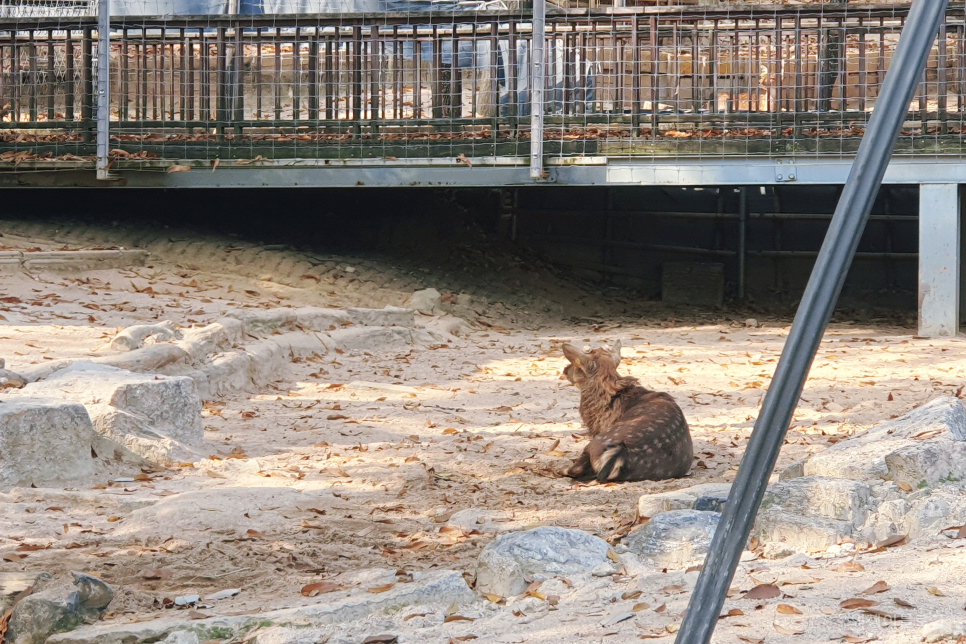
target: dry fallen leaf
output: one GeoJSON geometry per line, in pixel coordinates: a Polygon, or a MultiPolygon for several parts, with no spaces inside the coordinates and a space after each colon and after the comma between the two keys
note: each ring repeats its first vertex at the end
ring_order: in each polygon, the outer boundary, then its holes
{"type": "Polygon", "coordinates": [[[265,538],[264,534],[256,530],[252,529],[248,529],[246,532],[247,535],[252,538],[265,538]]]}
{"type": "Polygon", "coordinates": [[[773,623],[774,629],[779,633],[789,635],[800,635],[805,633],[805,631],[787,627],[781,625],[777,623],[773,623]]]}
{"type": "Polygon", "coordinates": [[[372,593],[381,593],[386,592],[392,589],[396,584],[396,582],[386,584],[367,589],[367,592],[372,593]]]}
{"type": "Polygon", "coordinates": [[[886,539],[875,544],[875,548],[886,548],[899,545],[903,545],[908,542],[908,537],[905,535],[894,535],[886,539]]]}
{"type": "Polygon", "coordinates": [[[773,584],[760,584],[746,592],[743,596],[744,599],[769,599],[779,597],[781,594],[781,590],[773,584]]]}
{"type": "Polygon", "coordinates": [[[778,613],[787,614],[803,614],[802,611],[788,604],[779,604],[776,609],[778,613]]]}
{"type": "Polygon", "coordinates": [[[861,572],[865,570],[864,566],[856,561],[849,561],[851,562],[846,562],[840,565],[833,570],[836,572],[861,572]]]}
{"type": "Polygon", "coordinates": [[[874,594],[884,592],[890,590],[890,587],[888,583],[884,581],[877,581],[874,585],[867,589],[858,593],[866,595],[869,594],[874,594]]]}
{"type": "Polygon", "coordinates": [[[944,597],[946,596],[938,587],[935,586],[927,588],[927,592],[936,596],[940,597],[944,597]]]}
{"type": "Polygon", "coordinates": [[[346,587],[336,583],[327,581],[323,581],[310,584],[303,586],[300,591],[303,596],[314,597],[320,594],[346,589],[346,587]]]}
{"type": "Polygon", "coordinates": [[[758,638],[746,635],[738,634],[737,637],[741,640],[750,644],[762,644],[765,642],[765,638],[758,638]]]}
{"type": "Polygon", "coordinates": [[[865,608],[878,605],[878,602],[861,598],[852,598],[841,601],[839,605],[843,608],[848,609],[865,608]]]}
{"type": "Polygon", "coordinates": [[[894,598],[894,603],[898,606],[911,609],[915,609],[916,607],[910,603],[902,599],[898,598],[894,598]]]}
{"type": "Polygon", "coordinates": [[[460,615],[449,615],[444,619],[444,623],[459,621],[476,621],[472,618],[460,615]]]}
{"type": "Polygon", "coordinates": [[[366,637],[361,644],[396,644],[398,641],[398,636],[386,634],[381,635],[377,635],[366,637]]]}
{"type": "Polygon", "coordinates": [[[168,173],[183,172],[190,171],[192,166],[184,165],[171,165],[167,170],[168,173]]]}

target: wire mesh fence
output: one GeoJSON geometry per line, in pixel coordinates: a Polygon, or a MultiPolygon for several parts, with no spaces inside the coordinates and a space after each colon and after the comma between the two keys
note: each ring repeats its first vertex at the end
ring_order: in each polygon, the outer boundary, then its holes
{"type": "MultiPolygon", "coordinates": [[[[855,152],[892,56],[909,7],[842,4],[727,8],[659,7],[548,9],[541,77],[535,77],[532,10],[489,2],[402,5],[394,0],[344,0],[329,14],[305,0],[270,0],[234,0],[226,4],[210,0],[113,0],[110,16],[109,75],[101,82],[110,95],[109,119],[96,113],[98,34],[95,8],[83,2],[49,1],[35,5],[0,5],[0,163],[39,160],[90,160],[99,119],[110,131],[110,155],[120,164],[207,160],[250,164],[289,159],[348,160],[408,163],[429,159],[456,164],[529,162],[534,87],[543,87],[542,139],[544,159],[551,163],[605,157],[843,156],[855,152]]],[[[899,154],[962,154],[966,109],[966,22],[962,5],[949,11],[897,148],[899,154]]]]}

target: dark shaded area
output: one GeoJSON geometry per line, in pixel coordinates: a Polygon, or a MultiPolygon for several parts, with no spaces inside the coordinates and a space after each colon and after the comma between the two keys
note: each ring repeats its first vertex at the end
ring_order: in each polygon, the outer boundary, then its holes
{"type": "MultiPolygon", "coordinates": [[[[342,189],[160,190],[110,191],[91,189],[4,192],[4,211],[8,217],[30,217],[32,212],[46,219],[116,222],[124,226],[181,227],[316,252],[378,253],[401,259],[452,259],[453,248],[469,244],[486,253],[499,247],[516,254],[525,248],[584,279],[632,290],[645,299],[662,299],[662,267],[668,262],[712,262],[723,266],[725,301],[779,310],[795,304],[802,291],[841,190],[838,186],[747,187],[743,244],[740,188],[621,187],[601,188],[536,187],[496,189],[342,189]]],[[[918,190],[914,187],[886,186],[880,192],[844,289],[842,305],[911,311],[916,307],[918,224],[918,190]]]]}

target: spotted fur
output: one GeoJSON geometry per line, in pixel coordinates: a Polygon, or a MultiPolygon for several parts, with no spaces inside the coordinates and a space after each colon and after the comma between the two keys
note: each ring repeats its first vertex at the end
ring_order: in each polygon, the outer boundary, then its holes
{"type": "Polygon", "coordinates": [[[617,374],[621,347],[619,341],[612,349],[599,348],[586,352],[568,344],[562,348],[569,363],[564,370],[564,376],[580,390],[580,415],[592,439],[567,473],[568,477],[579,478],[595,476],[599,482],[614,481],[657,480],[683,477],[689,473],[693,459],[693,447],[688,425],[680,408],[669,394],[647,389],[635,378],[617,374]]]}

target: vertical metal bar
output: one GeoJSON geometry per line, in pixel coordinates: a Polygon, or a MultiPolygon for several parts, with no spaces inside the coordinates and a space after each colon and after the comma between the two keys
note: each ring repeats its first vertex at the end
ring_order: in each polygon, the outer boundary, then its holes
{"type": "Polygon", "coordinates": [[[68,121],[75,121],[74,105],[75,101],[75,84],[74,75],[75,71],[74,58],[74,44],[72,36],[72,32],[69,28],[66,33],[65,47],[66,49],[66,57],[65,61],[66,67],[65,110],[65,115],[68,121]]]}
{"type": "Polygon", "coordinates": [[[97,110],[96,149],[97,154],[96,167],[96,179],[101,180],[110,179],[108,167],[110,162],[109,157],[110,125],[110,0],[98,0],[98,13],[97,110]]]}
{"type": "Polygon", "coordinates": [[[184,46],[186,47],[187,59],[187,85],[186,89],[187,97],[187,113],[185,117],[189,121],[194,120],[195,116],[195,49],[194,42],[190,37],[186,37],[184,46]]]}
{"type": "Polygon", "coordinates": [[[28,33],[29,42],[28,43],[28,85],[30,94],[29,101],[29,120],[32,122],[38,122],[38,95],[39,85],[38,80],[39,76],[37,66],[38,60],[37,45],[35,39],[36,31],[31,29],[28,33]]]}
{"type": "Polygon", "coordinates": [[[906,109],[913,95],[948,5],[948,0],[914,0],[874,113],[862,141],[804,294],[789,336],[748,445],[676,640],[676,644],[705,644],[709,642],[777,458],[811,364],[841,289],[906,115],[906,109]]]}
{"type": "MultiPolygon", "coordinates": [[[[94,127],[93,116],[94,81],[93,76],[94,69],[92,64],[93,60],[93,29],[89,26],[84,28],[82,46],[83,91],[82,96],[82,141],[89,144],[91,137],[91,131],[94,127]]],[[[19,108],[14,114],[19,116],[19,108]]]]}
{"type": "Polygon", "coordinates": [[[498,38],[499,32],[499,22],[495,21],[491,23],[489,44],[490,48],[490,69],[488,99],[492,106],[492,114],[491,137],[494,143],[497,141],[499,132],[500,103],[499,99],[498,76],[499,44],[498,38]]]}
{"type": "Polygon", "coordinates": [[[332,120],[336,118],[334,114],[335,82],[333,60],[333,50],[336,46],[335,55],[338,56],[337,44],[337,40],[327,39],[325,46],[325,120],[332,120]]]}
{"type": "MultiPolygon", "coordinates": [[[[640,136],[641,90],[641,51],[639,33],[640,27],[638,14],[633,14],[631,22],[631,37],[630,42],[632,61],[631,116],[631,137],[636,139],[640,136]]],[[[621,60],[622,73],[623,78],[623,60],[621,60]]],[[[652,59],[651,65],[655,64],[652,59]]]]}
{"type": "Polygon", "coordinates": [[[939,40],[938,65],[937,75],[938,111],[938,117],[941,123],[941,128],[940,133],[944,135],[948,133],[948,120],[949,116],[948,111],[947,97],[948,91],[948,73],[947,75],[948,53],[946,25],[944,24],[941,30],[939,40]]]}
{"type": "Polygon", "coordinates": [[[660,82],[660,54],[657,16],[651,16],[650,21],[651,80],[651,138],[657,138],[659,134],[659,104],[660,82]]]}
{"type": "Polygon", "coordinates": [[[302,69],[300,27],[296,25],[293,32],[292,49],[293,62],[292,67],[293,120],[297,122],[301,117],[301,94],[302,78],[301,80],[302,69]]]}
{"type": "Polygon", "coordinates": [[[55,86],[56,88],[54,35],[52,30],[47,30],[47,62],[46,67],[47,89],[47,118],[50,122],[55,119],[55,86]]]}
{"type": "Polygon", "coordinates": [[[546,13],[546,0],[533,0],[532,19],[530,96],[531,100],[531,119],[530,162],[529,175],[531,179],[544,179],[543,145],[544,137],[544,77],[545,73],[544,62],[546,47],[545,19],[546,13]]]}
{"type": "Polygon", "coordinates": [[[317,121],[319,118],[320,104],[319,77],[319,26],[312,31],[312,36],[309,40],[309,57],[308,61],[309,85],[309,111],[308,118],[313,121],[317,121]]]}
{"type": "MultiPolygon", "coordinates": [[[[231,84],[232,88],[231,94],[232,98],[232,103],[229,108],[231,112],[231,117],[234,122],[244,121],[245,74],[243,29],[240,21],[235,21],[235,41],[233,55],[231,84]]],[[[244,131],[240,125],[235,128],[235,133],[240,134],[244,131]]]]}
{"type": "Polygon", "coordinates": [[[131,118],[128,110],[129,92],[129,54],[128,33],[128,29],[122,29],[120,33],[122,38],[120,55],[120,72],[119,87],[121,94],[118,106],[120,121],[127,121],[131,118]]]}
{"type": "Polygon", "coordinates": [[[748,208],[748,188],[743,186],[739,191],[739,210],[738,251],[737,257],[738,263],[738,297],[739,301],[744,301],[745,297],[746,283],[746,252],[748,208]]]}

